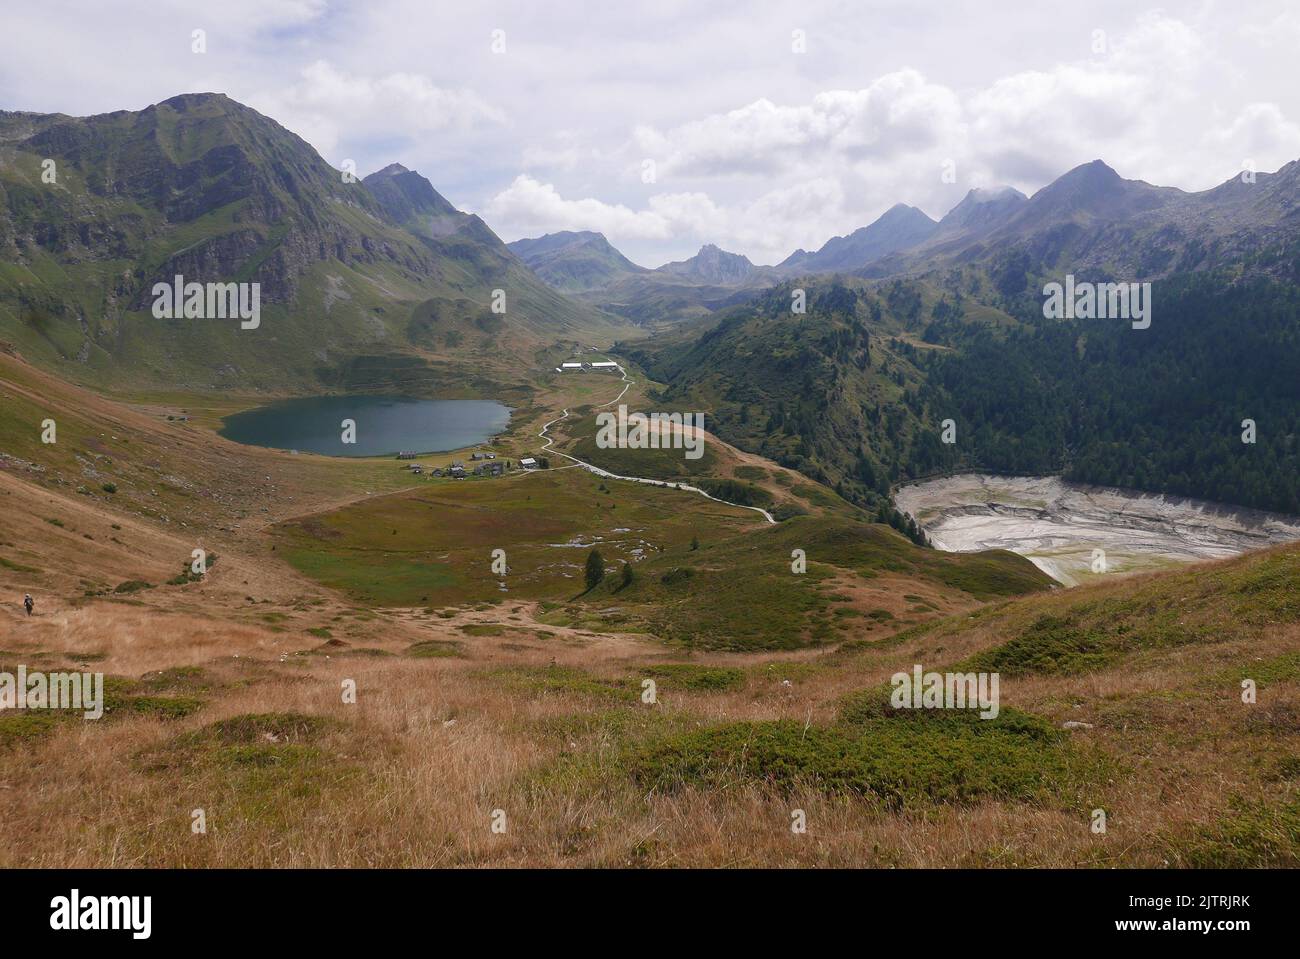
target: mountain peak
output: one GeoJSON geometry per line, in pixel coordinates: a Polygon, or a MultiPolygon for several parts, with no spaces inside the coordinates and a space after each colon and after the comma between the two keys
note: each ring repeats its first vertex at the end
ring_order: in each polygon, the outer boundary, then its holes
{"type": "Polygon", "coordinates": [[[1057,182],[1073,179],[1084,180],[1096,183],[1112,183],[1124,180],[1114,169],[1100,159],[1096,159],[1087,163],[1077,166],[1059,178],[1057,182]]]}
{"type": "Polygon", "coordinates": [[[648,271],[626,259],[599,231],[558,231],[533,238],[518,239],[506,246],[545,282],[554,288],[573,293],[603,288],[623,277],[648,271]]]}
{"type": "Polygon", "coordinates": [[[507,244],[513,251],[527,262],[529,258],[542,254],[548,254],[562,250],[573,250],[584,247],[618,253],[601,232],[584,230],[574,231],[563,230],[544,234],[537,237],[519,239],[507,244]]]}
{"type": "Polygon", "coordinates": [[[366,179],[390,177],[412,172],[400,163],[394,162],[381,169],[369,175],[366,179]]]}
{"type": "Polygon", "coordinates": [[[1075,167],[1037,192],[1025,206],[1024,215],[1038,221],[1045,219],[1118,219],[1161,206],[1173,197],[1182,194],[1178,189],[1156,187],[1142,181],[1125,179],[1100,159],[1075,167]]]}
{"type": "Polygon", "coordinates": [[[918,208],[902,203],[896,203],[869,225],[858,229],[846,236],[831,237],[816,253],[796,252],[782,262],[781,267],[811,272],[859,269],[880,258],[918,244],[930,237],[937,228],[936,222],[918,208]]]}
{"type": "Polygon", "coordinates": [[[896,218],[903,216],[913,216],[918,213],[925,217],[924,212],[913,206],[899,202],[889,208],[878,220],[882,220],[887,217],[896,218]]]}
{"type": "Polygon", "coordinates": [[[227,95],[219,92],[194,92],[178,94],[160,101],[156,106],[167,106],[180,110],[196,105],[216,103],[238,107],[242,109],[250,109],[227,95]]]}
{"type": "Polygon", "coordinates": [[[973,203],[985,203],[1018,198],[1022,200],[1027,198],[1023,193],[1012,187],[1005,185],[990,187],[976,187],[969,190],[963,202],[967,200],[973,203]]]}
{"type": "Polygon", "coordinates": [[[740,282],[747,278],[755,269],[752,263],[746,256],[728,252],[711,243],[705,243],[696,255],[686,260],[669,263],[659,267],[659,272],[688,277],[709,282],[729,283],[740,282]]]}
{"type": "MultiPolygon", "coordinates": [[[[145,108],[140,113],[145,116],[162,109],[178,114],[192,114],[200,116],[245,117],[263,117],[259,112],[223,93],[212,92],[180,93],[145,108]]],[[[119,115],[127,115],[132,111],[115,111],[119,115]]]]}
{"type": "Polygon", "coordinates": [[[394,162],[363,178],[362,182],[371,192],[394,221],[409,226],[422,235],[436,236],[444,235],[453,224],[449,221],[462,219],[460,212],[436,191],[428,179],[396,162],[394,162]]]}
{"type": "Polygon", "coordinates": [[[963,199],[941,219],[938,233],[946,239],[953,233],[970,234],[987,231],[1003,224],[1028,200],[1023,193],[1009,186],[979,187],[970,189],[963,199]]]}

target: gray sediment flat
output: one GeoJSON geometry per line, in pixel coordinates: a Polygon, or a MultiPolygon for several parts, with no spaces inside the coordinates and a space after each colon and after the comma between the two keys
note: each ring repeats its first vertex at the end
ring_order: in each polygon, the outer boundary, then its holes
{"type": "Polygon", "coordinates": [[[1024,556],[1057,581],[1070,587],[1102,576],[1164,568],[1178,564],[1227,557],[1277,543],[1300,540],[1300,518],[1199,500],[1068,483],[1056,477],[1007,477],[973,473],[930,480],[902,487],[894,495],[898,508],[914,518],[936,548],[957,553],[1002,548],[1024,556]],[[1095,550],[1104,550],[1105,573],[1094,573],[1095,550]]]}

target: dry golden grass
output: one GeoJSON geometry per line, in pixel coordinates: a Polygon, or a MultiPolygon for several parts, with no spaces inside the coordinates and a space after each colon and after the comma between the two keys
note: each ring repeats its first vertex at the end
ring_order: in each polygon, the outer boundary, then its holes
{"type": "MultiPolygon", "coordinates": [[[[864,799],[804,790],[785,796],[747,781],[713,792],[691,787],[669,794],[646,793],[614,770],[608,776],[536,778],[567,756],[616,758],[617,745],[596,725],[570,739],[547,723],[617,711],[654,711],[689,724],[782,718],[827,723],[841,695],[876,684],[934,652],[929,638],[852,654],[803,654],[793,660],[814,666],[786,688],[745,655],[694,656],[692,662],[745,666],[749,677],[741,688],[718,693],[661,692],[658,705],[595,703],[582,692],[505,687],[490,671],[493,666],[580,667],[597,677],[636,678],[636,665],[664,659],[661,648],[626,636],[608,641],[558,637],[540,650],[501,649],[511,637],[466,637],[451,623],[384,618],[373,626],[373,644],[392,656],[359,656],[340,646],[318,655],[292,655],[322,645],[312,637],[99,601],[91,607],[9,625],[9,648],[107,653],[95,669],[133,677],[179,665],[200,665],[213,685],[204,708],[180,721],[133,717],[64,724],[41,741],[0,750],[0,866],[974,866],[1163,865],[1162,838],[1212,822],[1235,796],[1260,792],[1258,772],[1245,757],[1259,746],[1233,697],[1206,694],[1173,709],[1142,708],[1146,730],[1134,731],[1104,721],[1113,705],[1188,689],[1205,670],[1191,649],[1142,670],[1112,670],[1081,677],[1037,677],[1003,683],[1003,704],[1095,726],[1075,734],[1117,759],[1117,780],[1104,786],[1109,830],[1103,837],[1089,831],[1089,812],[996,802],[895,811],[864,799]],[[298,713],[336,721],[313,745],[321,754],[302,767],[249,769],[215,763],[149,770],[151,752],[175,750],[178,737],[226,718],[253,713],[298,713]],[[466,642],[468,657],[414,659],[401,654],[408,643],[433,636],[466,642]],[[196,807],[206,810],[207,835],[193,834],[189,818],[196,807]],[[805,810],[808,833],[791,833],[791,810],[805,810]],[[341,682],[355,680],[357,704],[342,703],[341,682]],[[506,833],[491,832],[496,809],[506,812],[506,833]]],[[[1256,657],[1300,649],[1300,633],[1280,628],[1249,648],[1256,657]]],[[[995,637],[945,638],[945,657],[963,655],[995,637]]],[[[1271,706],[1300,709],[1294,690],[1280,688],[1271,706]]],[[[1297,746],[1293,728],[1274,735],[1279,753],[1297,746]]],[[[1215,662],[1246,653],[1223,648],[1215,662]]]]}
{"type": "MultiPolygon", "coordinates": [[[[235,530],[215,499],[187,529],[0,469],[0,557],[41,571],[38,615],[25,618],[16,603],[34,574],[0,565],[0,663],[47,669],[89,668],[139,683],[142,694],[202,699],[202,708],[178,720],[124,709],[93,723],[70,717],[40,737],[0,740],[0,867],[265,866],[1162,866],[1198,833],[1225,818],[1238,798],[1276,805],[1295,800],[1295,783],[1271,775],[1276,759],[1300,754],[1300,690],[1294,680],[1272,683],[1251,707],[1219,676],[1230,667],[1300,652],[1300,625],[1285,618],[1242,635],[1229,631],[1229,611],[1203,602],[1196,613],[1235,637],[1141,652],[1094,673],[1003,678],[1002,705],[1038,714],[1058,726],[1071,719],[1092,725],[1068,734],[1076,748],[1104,758],[1105,780],[1094,784],[1109,818],[1104,836],[1090,831],[1091,808],[1005,800],[888,808],[870,797],[829,793],[808,783],[786,792],[746,777],[710,790],[688,782],[670,793],[645,788],[622,770],[621,756],[646,736],[740,721],[792,720],[810,726],[835,722],[841,700],[917,663],[939,669],[1011,639],[1035,619],[1092,599],[1130,600],[1155,585],[1179,595],[1204,571],[1240,568],[1248,559],[1005,602],[979,613],[961,598],[899,576],[832,584],[861,605],[901,613],[918,595],[949,618],[933,629],[890,640],[891,625],[864,632],[865,645],[777,654],[699,653],[665,647],[650,637],[542,624],[537,604],[515,602],[438,617],[422,609],[359,609],[278,561],[258,531],[269,520],[365,495],[289,471],[275,454],[239,452],[234,469],[273,470],[276,489],[259,499],[268,510],[235,530]],[[733,688],[697,692],[662,681],[657,706],[638,699],[644,669],[667,661],[738,668],[745,678],[733,688]],[[137,578],[156,584],[177,573],[193,545],[197,527],[220,560],[202,582],[117,596],[84,597],[85,590],[137,578]],[[319,716],[327,725],[299,738],[257,728],[242,739],[213,724],[251,714],[319,716]],[[412,643],[455,643],[447,656],[413,657],[412,643]],[[500,635],[471,635],[462,626],[507,626],[500,635]],[[206,834],[190,828],[195,808],[206,813],[206,834]],[[795,809],[806,814],[807,832],[790,831],[795,809]],[[505,833],[492,832],[494,810],[505,812],[505,833]],[[344,681],[356,683],[356,703],[343,702],[344,681]]],[[[162,444],[157,418],[96,400],[102,414],[162,444]]],[[[213,468],[228,452],[200,453],[195,439],[195,470],[213,468]]]]}

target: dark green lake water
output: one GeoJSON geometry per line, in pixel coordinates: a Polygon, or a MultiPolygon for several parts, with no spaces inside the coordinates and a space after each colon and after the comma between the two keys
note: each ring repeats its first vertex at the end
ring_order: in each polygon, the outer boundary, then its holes
{"type": "Polygon", "coordinates": [[[392,455],[405,450],[423,453],[447,451],[481,444],[507,428],[511,411],[499,402],[488,400],[434,400],[367,395],[314,397],[285,400],[225,417],[220,435],[239,443],[274,448],[305,451],[334,456],[363,456],[392,455]],[[356,421],[355,444],[344,444],[342,421],[348,419],[356,421]]]}

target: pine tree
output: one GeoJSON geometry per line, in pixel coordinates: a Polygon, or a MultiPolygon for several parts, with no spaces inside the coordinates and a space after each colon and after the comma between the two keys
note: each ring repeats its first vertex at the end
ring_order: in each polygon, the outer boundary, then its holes
{"type": "Polygon", "coordinates": [[[589,592],[602,582],[605,571],[604,562],[598,550],[592,549],[586,560],[585,581],[589,592]]]}

